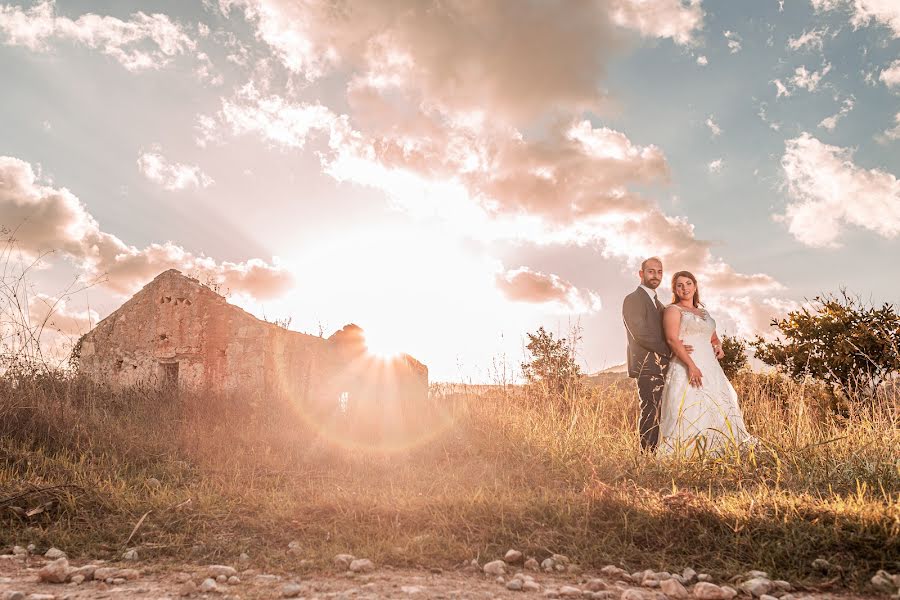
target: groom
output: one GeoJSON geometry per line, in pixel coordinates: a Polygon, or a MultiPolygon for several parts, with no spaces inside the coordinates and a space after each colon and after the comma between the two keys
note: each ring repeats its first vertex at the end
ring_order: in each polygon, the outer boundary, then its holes
{"type": "Polygon", "coordinates": [[[663,264],[657,256],[643,260],[639,274],[641,282],[635,291],[625,297],[623,305],[623,317],[627,334],[627,365],[629,377],[637,379],[641,410],[639,424],[641,450],[653,452],[658,444],[659,428],[659,408],[671,351],[667,344],[662,325],[662,314],[664,306],[657,297],[656,290],[661,282],[663,274],[663,264]]]}

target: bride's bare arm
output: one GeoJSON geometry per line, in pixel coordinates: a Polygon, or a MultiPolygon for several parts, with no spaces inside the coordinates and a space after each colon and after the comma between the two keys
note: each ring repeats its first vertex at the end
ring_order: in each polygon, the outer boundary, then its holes
{"type": "Polygon", "coordinates": [[[723,348],[721,342],[718,337],[716,332],[714,331],[711,337],[710,341],[713,347],[716,358],[720,360],[724,357],[724,353],[723,348]]]}

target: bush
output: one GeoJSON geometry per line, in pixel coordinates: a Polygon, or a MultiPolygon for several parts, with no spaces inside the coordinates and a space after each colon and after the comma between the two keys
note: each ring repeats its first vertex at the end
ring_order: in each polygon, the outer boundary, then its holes
{"type": "Polygon", "coordinates": [[[787,318],[773,320],[772,324],[779,332],[779,338],[771,342],[759,337],[751,343],[758,358],[767,364],[777,367],[796,381],[811,377],[826,384],[832,393],[839,391],[849,398],[873,400],[879,388],[891,375],[900,371],[900,317],[891,304],[884,304],[880,309],[866,304],[842,290],[841,295],[816,297],[810,306],[788,313],[787,318]]]}
{"type": "Polygon", "coordinates": [[[563,396],[567,390],[577,386],[581,376],[580,368],[575,359],[575,342],[577,342],[577,329],[573,334],[573,339],[572,343],[565,338],[554,339],[553,334],[546,331],[542,326],[534,333],[526,333],[529,340],[526,348],[530,356],[530,361],[522,363],[521,367],[526,380],[530,384],[539,386],[546,394],[563,396]]]}
{"type": "Polygon", "coordinates": [[[720,364],[725,374],[729,380],[733,379],[742,369],[746,367],[748,361],[746,351],[746,342],[738,337],[724,335],[721,340],[724,357],[720,360],[720,364]]]}

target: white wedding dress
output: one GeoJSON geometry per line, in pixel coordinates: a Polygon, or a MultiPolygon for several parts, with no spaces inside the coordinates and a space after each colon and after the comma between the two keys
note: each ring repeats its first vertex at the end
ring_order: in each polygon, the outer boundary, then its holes
{"type": "Polygon", "coordinates": [[[680,360],[674,357],[670,362],[661,401],[659,452],[666,454],[674,453],[688,456],[694,454],[721,454],[729,448],[734,449],[746,444],[756,443],[747,431],[736,393],[717,360],[710,341],[717,325],[708,312],[702,309],[702,317],[676,306],[681,311],[680,338],[684,344],[693,346],[691,357],[702,374],[702,387],[698,388],[689,384],[687,366],[680,360]]]}

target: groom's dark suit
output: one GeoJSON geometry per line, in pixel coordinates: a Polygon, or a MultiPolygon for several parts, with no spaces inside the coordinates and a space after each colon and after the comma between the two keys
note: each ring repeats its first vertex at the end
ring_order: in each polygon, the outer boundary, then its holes
{"type": "Polygon", "coordinates": [[[629,377],[637,379],[641,410],[639,429],[642,448],[651,450],[655,448],[658,442],[659,430],[659,409],[665,376],[671,352],[665,340],[662,324],[662,313],[664,306],[639,286],[635,291],[625,297],[623,304],[623,317],[627,334],[627,365],[629,377]]]}

